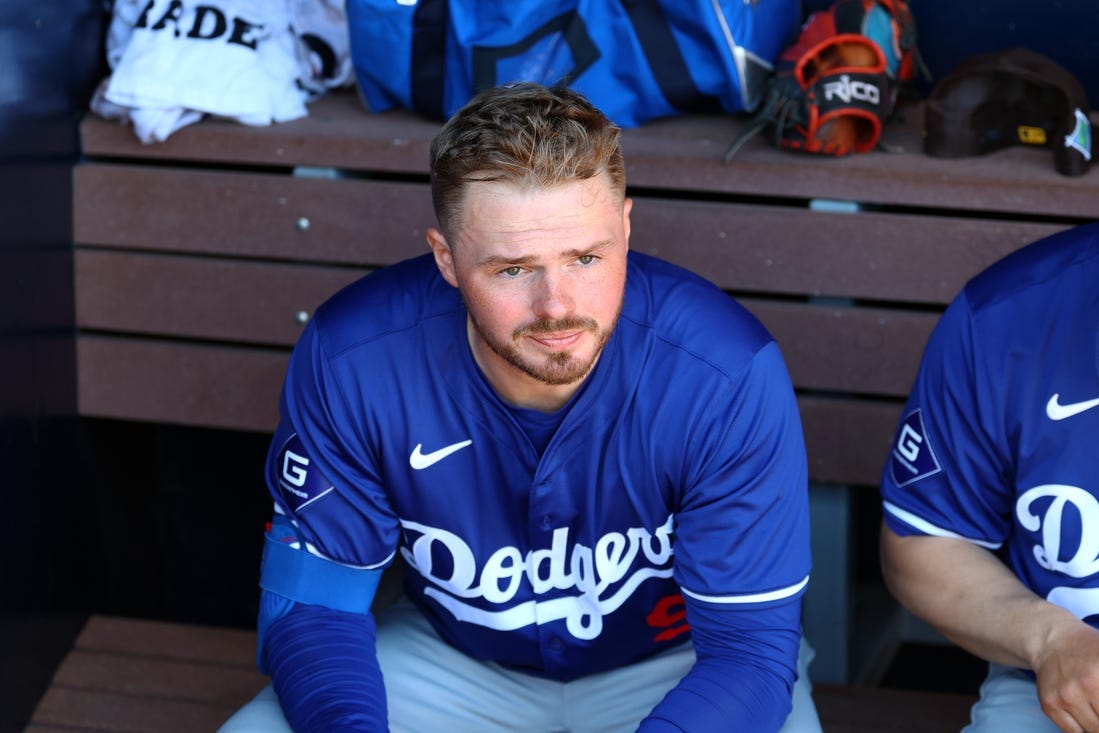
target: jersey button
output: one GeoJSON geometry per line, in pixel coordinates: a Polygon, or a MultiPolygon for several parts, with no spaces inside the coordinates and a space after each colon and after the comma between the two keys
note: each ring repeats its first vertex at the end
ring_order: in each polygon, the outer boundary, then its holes
{"type": "Polygon", "coordinates": [[[558,651],[563,647],[563,643],[560,638],[555,637],[549,641],[549,645],[553,650],[558,651]]]}

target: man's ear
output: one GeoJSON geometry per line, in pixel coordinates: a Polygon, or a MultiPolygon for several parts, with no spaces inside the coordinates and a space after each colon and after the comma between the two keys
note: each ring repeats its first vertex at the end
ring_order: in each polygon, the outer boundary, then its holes
{"type": "Polygon", "coordinates": [[[426,239],[433,252],[437,267],[445,280],[454,287],[458,287],[458,281],[456,275],[452,251],[442,232],[435,228],[429,227],[426,232],[426,239]]]}
{"type": "Polygon", "coordinates": [[[624,198],[623,207],[623,223],[626,242],[628,247],[631,229],[630,215],[632,208],[632,198],[624,198]]]}

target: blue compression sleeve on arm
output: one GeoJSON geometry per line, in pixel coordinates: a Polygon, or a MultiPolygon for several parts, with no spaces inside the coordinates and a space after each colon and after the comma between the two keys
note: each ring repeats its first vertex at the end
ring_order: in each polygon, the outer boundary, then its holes
{"type": "Polygon", "coordinates": [[[641,723],[637,733],[679,733],[698,730],[778,731],[791,710],[791,693],[797,673],[796,663],[800,639],[800,599],[778,606],[750,609],[727,609],[704,605],[687,597],[686,603],[697,659],[694,666],[641,723]]]}
{"type": "Polygon", "coordinates": [[[296,733],[327,733],[353,731],[357,733],[384,733],[387,729],[387,708],[383,682],[375,651],[375,624],[373,616],[337,611],[319,606],[295,604],[291,611],[273,622],[266,634],[265,653],[274,688],[287,721],[296,733]]]}
{"type": "Polygon", "coordinates": [[[266,536],[260,578],[261,589],[257,653],[260,669],[269,673],[285,717],[296,733],[315,733],[339,731],[380,732],[387,731],[387,712],[383,681],[375,651],[375,621],[369,611],[383,570],[346,566],[307,552],[288,517],[276,515],[266,536]]]}

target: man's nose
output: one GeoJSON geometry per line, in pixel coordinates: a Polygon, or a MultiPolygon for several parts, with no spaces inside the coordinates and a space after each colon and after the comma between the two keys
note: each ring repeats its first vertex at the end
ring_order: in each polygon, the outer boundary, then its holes
{"type": "Polygon", "coordinates": [[[572,314],[575,304],[573,298],[573,285],[568,275],[554,272],[546,272],[541,276],[534,299],[533,308],[536,315],[543,318],[558,319],[572,314]]]}

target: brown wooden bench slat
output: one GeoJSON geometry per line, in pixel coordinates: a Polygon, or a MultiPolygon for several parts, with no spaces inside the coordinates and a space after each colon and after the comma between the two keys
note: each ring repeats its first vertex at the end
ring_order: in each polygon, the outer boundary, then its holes
{"type": "Polygon", "coordinates": [[[36,725],[50,725],[124,733],[195,733],[199,731],[215,731],[239,708],[239,704],[216,704],[182,700],[170,700],[96,691],[77,690],[61,687],[51,687],[40,701],[32,719],[36,725]]]}
{"type": "Polygon", "coordinates": [[[76,243],[156,250],[331,263],[370,264],[389,263],[428,251],[424,228],[435,221],[426,184],[389,181],[314,179],[281,175],[120,165],[84,164],[74,169],[74,236],[76,243]]]}
{"type": "MultiPolygon", "coordinates": [[[[135,731],[142,733],[162,733],[212,731],[252,695],[243,695],[231,705],[202,703],[54,687],[43,699],[27,732],[60,730],[82,730],[135,731]]],[[[814,698],[824,731],[828,733],[956,733],[969,719],[969,710],[975,700],[972,695],[877,688],[867,688],[817,684],[814,689],[814,698]]]]}
{"type": "Polygon", "coordinates": [[[632,215],[631,246],[636,250],[662,257],[699,273],[730,292],[781,295],[804,295],[945,305],[961,288],[967,279],[998,258],[1034,240],[1063,229],[1065,225],[1010,222],[990,219],[962,219],[937,216],[861,212],[857,214],[814,211],[807,208],[662,199],[636,198],[632,215]]]}
{"type": "Polygon", "coordinates": [[[266,678],[257,671],[254,661],[248,668],[210,663],[203,664],[82,650],[78,648],[68,654],[54,675],[52,685],[76,690],[113,692],[135,696],[185,700],[234,706],[256,694],[266,683],[266,678]]]}
{"type": "MultiPolygon", "coordinates": [[[[291,347],[300,336],[302,325],[297,314],[309,315],[330,294],[361,276],[364,271],[356,269],[90,250],[79,250],[75,258],[77,326],[82,329],[291,347]]],[[[796,386],[801,388],[900,396],[907,395],[923,345],[938,315],[897,309],[854,308],[754,299],[741,300],[773,333],[783,349],[796,386]],[[867,353],[877,354],[877,359],[865,359],[867,353]]]]}
{"type": "Polygon", "coordinates": [[[77,412],[84,416],[247,431],[272,431],[277,423],[278,397],[287,364],[287,351],[121,338],[80,336],[77,340],[77,412]]]}
{"type": "Polygon", "coordinates": [[[250,668],[254,667],[256,638],[255,631],[103,615],[94,615],[89,618],[76,641],[75,648],[83,651],[122,654],[181,662],[191,662],[250,668]]]}
{"type": "Polygon", "coordinates": [[[136,145],[133,129],[89,114],[80,125],[82,151],[89,156],[161,160],[201,160],[213,163],[229,163],[265,166],[323,166],[427,175],[430,143],[440,124],[396,110],[379,114],[368,114],[354,94],[331,93],[311,104],[307,118],[265,127],[248,127],[232,121],[209,118],[200,125],[183,128],[161,143],[146,146],[136,145]]]}
{"type": "Polygon", "coordinates": [[[769,301],[751,298],[740,301],[771,331],[781,348],[795,388],[802,389],[900,397],[906,396],[910,390],[925,343],[938,318],[938,313],[909,311],[900,309],[856,308],[769,301]]]}
{"type": "MultiPolygon", "coordinates": [[[[212,731],[262,688],[267,679],[249,667],[256,636],[251,631],[93,615],[81,633],[75,650],[68,655],[55,675],[52,686],[37,706],[27,733],[49,733],[62,730],[161,733],[212,731]]],[[[816,684],[813,696],[826,733],[944,733],[956,731],[967,721],[973,695],[816,684]]]]}
{"type": "MultiPolygon", "coordinates": [[[[946,304],[970,276],[1017,247],[1062,229],[1068,225],[864,212],[856,216],[788,207],[639,197],[633,213],[632,247],[691,268],[727,290],[785,295],[810,293],[823,296],[946,304]]],[[[307,179],[278,175],[118,165],[81,165],[75,171],[74,235],[78,244],[173,252],[377,266],[427,252],[424,229],[434,222],[426,185],[383,181],[307,179]],[[233,221],[209,213],[230,207],[233,221]],[[304,216],[309,228],[299,229],[296,222],[304,216]]]]}
{"type": "MultiPolygon", "coordinates": [[[[103,336],[82,336],[77,341],[79,414],[87,416],[259,432],[271,432],[277,423],[277,403],[288,356],[286,351],[103,336]]],[[[851,400],[818,396],[799,397],[809,456],[811,479],[824,482],[877,485],[884,454],[900,413],[900,403],[893,400],[851,400]]]]}
{"type": "Polygon", "coordinates": [[[882,148],[871,153],[834,158],[777,151],[763,134],[746,144],[729,166],[719,159],[744,122],[721,117],[692,116],[659,120],[623,134],[623,148],[627,163],[627,180],[634,186],[651,186],[681,190],[849,200],[875,204],[929,207],[1010,214],[1025,211],[1030,215],[1095,217],[1099,182],[1094,176],[1066,177],[1056,172],[1049,150],[1010,148],[988,155],[959,160],[935,159],[922,154],[922,104],[907,107],[883,129],[882,148]]]}
{"type": "MultiPolygon", "coordinates": [[[[870,203],[913,205],[1011,213],[1022,211],[1050,216],[1094,217],[1099,209],[1099,181],[1095,176],[1065,177],[1055,171],[1049,151],[1011,148],[963,161],[938,159],[922,156],[922,105],[903,107],[884,131],[883,145],[909,153],[903,155],[880,151],[837,159],[778,152],[761,136],[745,145],[731,165],[723,165],[720,157],[747,120],[726,115],[669,118],[623,132],[628,178],[631,185],[684,190],[811,198],[842,198],[870,203]]],[[[82,146],[87,155],[283,166],[325,166],[423,175],[427,171],[429,143],[439,124],[402,111],[368,114],[354,95],[333,93],[313,102],[307,118],[264,128],[249,128],[234,122],[212,119],[176,132],[164,144],[136,146],[132,131],[119,123],[88,116],[81,125],[82,146]]]]}
{"type": "Polygon", "coordinates": [[[810,479],[817,482],[877,488],[895,429],[903,409],[903,402],[880,400],[846,400],[838,398],[803,395],[798,400],[805,438],[810,479]]]}
{"type": "Polygon", "coordinates": [[[99,615],[89,617],[71,652],[62,660],[51,682],[51,686],[34,711],[30,725],[49,731],[52,725],[67,730],[132,731],[139,733],[189,733],[216,730],[233,712],[262,689],[268,680],[255,669],[256,635],[254,631],[99,615]]]}
{"type": "Polygon", "coordinates": [[[300,336],[304,321],[299,320],[299,312],[309,317],[327,297],[367,272],[361,268],[346,268],[82,249],[76,252],[74,265],[77,328],[122,332],[260,344],[293,345],[300,336]]]}

